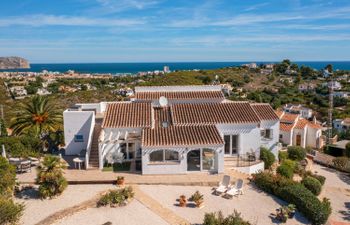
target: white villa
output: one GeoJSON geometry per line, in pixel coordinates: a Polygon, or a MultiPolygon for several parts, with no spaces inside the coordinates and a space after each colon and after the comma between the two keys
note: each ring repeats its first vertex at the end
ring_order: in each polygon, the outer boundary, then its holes
{"type": "Polygon", "coordinates": [[[323,128],[318,121],[314,117],[313,121],[310,121],[304,118],[303,118],[301,114],[297,114],[289,113],[282,111],[276,111],[280,118],[280,141],[288,146],[300,146],[304,148],[306,147],[310,147],[318,149],[322,148],[325,143],[322,136],[322,132],[323,128]]]}
{"type": "Polygon", "coordinates": [[[217,173],[224,173],[225,159],[249,155],[257,159],[260,153],[260,147],[263,146],[269,149],[277,156],[279,139],[279,118],[275,112],[269,104],[226,101],[219,85],[212,86],[176,86],[136,87],[134,98],[127,102],[104,102],[93,104],[78,104],[64,112],[64,129],[66,145],[65,150],[66,155],[75,155],[86,149],[85,160],[87,167],[97,167],[101,170],[110,154],[123,153],[124,160],[134,163],[139,166],[143,174],[182,174],[195,171],[207,171],[217,173]]]}

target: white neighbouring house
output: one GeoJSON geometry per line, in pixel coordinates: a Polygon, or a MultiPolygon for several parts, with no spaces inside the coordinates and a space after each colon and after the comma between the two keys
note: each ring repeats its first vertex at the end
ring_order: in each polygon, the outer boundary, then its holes
{"type": "Polygon", "coordinates": [[[136,87],[133,100],[126,102],[103,102],[95,104],[77,104],[75,108],[67,109],[64,113],[64,123],[66,147],[66,155],[75,155],[85,148],[87,161],[91,163],[96,161],[92,156],[98,156],[98,162],[93,165],[102,168],[110,154],[123,153],[125,160],[137,164],[142,170],[142,174],[182,174],[197,171],[207,171],[217,173],[224,173],[225,158],[244,156],[248,155],[259,159],[260,147],[264,146],[269,149],[277,156],[278,150],[279,128],[279,118],[275,112],[269,104],[226,101],[219,85],[212,86],[178,86],[136,87]]]}
{"type": "Polygon", "coordinates": [[[287,113],[296,114],[300,115],[300,117],[307,119],[311,119],[313,115],[313,110],[309,108],[303,106],[299,104],[287,104],[283,106],[283,111],[287,113]]]}
{"type": "Polygon", "coordinates": [[[324,145],[324,139],[322,133],[323,128],[318,121],[314,118],[312,122],[304,118],[299,114],[294,114],[281,111],[276,111],[280,118],[280,134],[279,138],[282,143],[288,146],[300,146],[304,148],[306,147],[310,147],[318,149],[322,148],[324,145]]]}
{"type": "Polygon", "coordinates": [[[345,132],[349,130],[350,130],[350,116],[349,118],[339,119],[337,119],[333,120],[333,127],[339,131],[340,132],[345,132]]]}

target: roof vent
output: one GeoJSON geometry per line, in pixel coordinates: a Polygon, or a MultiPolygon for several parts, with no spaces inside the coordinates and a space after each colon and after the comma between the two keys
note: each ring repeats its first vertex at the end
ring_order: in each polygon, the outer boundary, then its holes
{"type": "Polygon", "coordinates": [[[166,97],[162,96],[159,98],[159,103],[161,107],[166,107],[168,105],[168,101],[166,97]]]}
{"type": "Polygon", "coordinates": [[[165,128],[169,127],[168,126],[168,122],[167,121],[163,121],[162,123],[162,127],[165,128]]]}

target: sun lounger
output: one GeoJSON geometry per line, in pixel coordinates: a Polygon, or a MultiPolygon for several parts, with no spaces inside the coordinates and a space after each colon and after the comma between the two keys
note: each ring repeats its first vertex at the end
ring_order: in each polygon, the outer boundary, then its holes
{"type": "Polygon", "coordinates": [[[227,175],[224,175],[222,182],[220,182],[218,187],[216,188],[215,189],[215,194],[217,194],[218,195],[223,193],[226,192],[230,185],[230,183],[231,177],[227,175]]]}
{"type": "Polygon", "coordinates": [[[243,194],[243,185],[244,183],[242,179],[238,179],[235,186],[229,187],[229,188],[225,194],[226,197],[230,197],[230,198],[234,196],[239,196],[237,195],[243,194]]]}

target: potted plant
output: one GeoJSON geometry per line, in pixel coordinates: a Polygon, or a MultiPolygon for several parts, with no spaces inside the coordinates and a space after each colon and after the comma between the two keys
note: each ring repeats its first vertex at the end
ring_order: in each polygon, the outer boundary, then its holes
{"type": "Polygon", "coordinates": [[[282,207],[276,210],[276,219],[282,223],[286,223],[287,220],[289,216],[288,212],[288,208],[286,207],[282,207]]]}
{"type": "Polygon", "coordinates": [[[185,207],[187,203],[187,200],[185,195],[181,195],[179,199],[179,206],[181,207],[185,207]]]}
{"type": "Polygon", "coordinates": [[[120,186],[124,185],[124,182],[125,180],[123,176],[119,176],[118,175],[117,180],[116,182],[118,186],[120,186]]]}
{"type": "Polygon", "coordinates": [[[204,199],[202,193],[201,195],[199,191],[196,191],[191,197],[191,201],[195,202],[197,208],[202,208],[204,207],[203,202],[204,204],[204,199]]]}
{"type": "Polygon", "coordinates": [[[294,204],[290,204],[287,206],[288,212],[288,216],[290,219],[294,217],[296,212],[296,206],[294,204]]]}

